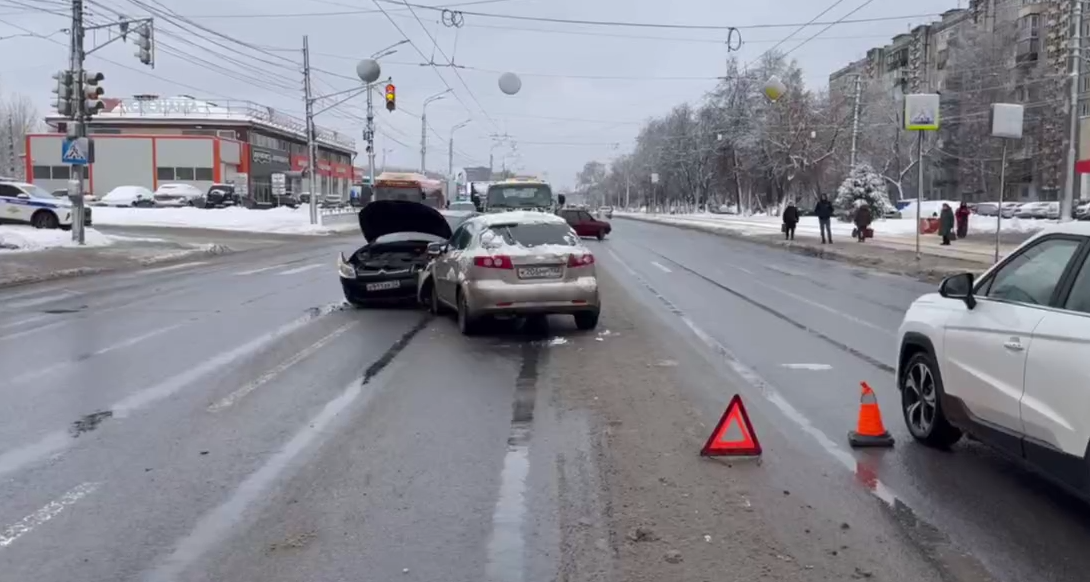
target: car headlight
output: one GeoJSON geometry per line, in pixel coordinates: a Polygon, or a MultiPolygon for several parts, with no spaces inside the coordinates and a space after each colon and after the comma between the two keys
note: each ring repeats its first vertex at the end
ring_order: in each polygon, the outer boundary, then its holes
{"type": "Polygon", "coordinates": [[[355,268],[344,260],[343,256],[339,256],[337,262],[338,271],[341,278],[350,279],[355,279],[357,276],[355,268]]]}

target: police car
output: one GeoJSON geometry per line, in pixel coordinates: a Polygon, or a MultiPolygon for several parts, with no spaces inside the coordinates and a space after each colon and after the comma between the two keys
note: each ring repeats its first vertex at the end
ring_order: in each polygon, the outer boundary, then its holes
{"type": "MultiPolygon", "coordinates": [[[[56,197],[48,191],[34,184],[4,180],[0,185],[0,223],[28,224],[37,228],[56,228],[71,229],[73,210],[71,202],[66,198],[56,197]]],[[[91,208],[84,208],[84,225],[91,226],[91,208]]]]}

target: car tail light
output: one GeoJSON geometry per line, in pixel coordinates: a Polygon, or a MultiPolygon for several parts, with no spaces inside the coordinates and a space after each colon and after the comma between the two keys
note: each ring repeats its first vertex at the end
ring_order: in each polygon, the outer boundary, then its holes
{"type": "Polygon", "coordinates": [[[590,253],[586,253],[582,254],[570,254],[568,261],[568,267],[580,267],[594,264],[594,256],[590,253]]]}
{"type": "Polygon", "coordinates": [[[513,264],[509,256],[501,255],[494,255],[492,256],[479,256],[474,258],[474,262],[475,266],[486,268],[507,269],[514,269],[513,264]]]}

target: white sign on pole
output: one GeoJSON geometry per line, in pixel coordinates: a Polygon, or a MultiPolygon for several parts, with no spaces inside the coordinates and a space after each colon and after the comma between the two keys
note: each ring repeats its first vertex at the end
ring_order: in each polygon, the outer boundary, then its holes
{"type": "Polygon", "coordinates": [[[236,186],[236,191],[240,197],[248,197],[248,174],[244,173],[239,173],[235,175],[234,182],[236,186]]]}
{"type": "Polygon", "coordinates": [[[1024,106],[1019,104],[994,103],[991,107],[991,135],[995,137],[1014,139],[1021,139],[1023,132],[1024,106]]]}
{"type": "Polygon", "coordinates": [[[275,173],[271,175],[271,180],[272,192],[274,196],[282,196],[286,194],[286,181],[284,173],[275,173]]]}
{"type": "Polygon", "coordinates": [[[659,174],[657,173],[651,173],[651,183],[656,185],[659,181],[659,174]]]}

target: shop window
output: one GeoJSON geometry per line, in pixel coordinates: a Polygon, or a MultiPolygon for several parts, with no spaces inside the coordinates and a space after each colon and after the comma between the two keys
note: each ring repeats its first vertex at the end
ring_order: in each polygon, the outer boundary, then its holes
{"type": "Polygon", "coordinates": [[[51,175],[52,173],[52,179],[57,180],[68,180],[71,174],[70,170],[70,166],[64,165],[54,166],[53,165],[51,175]]]}
{"type": "Polygon", "coordinates": [[[36,179],[46,180],[51,179],[51,168],[48,166],[33,166],[32,171],[33,178],[36,179]]]}
{"type": "Polygon", "coordinates": [[[199,181],[213,181],[213,168],[194,168],[195,179],[199,181]]]}
{"type": "Polygon", "coordinates": [[[176,167],[175,170],[176,180],[194,180],[194,169],[186,167],[176,167]]]}
{"type": "Polygon", "coordinates": [[[157,167],[157,180],[163,180],[170,181],[175,180],[175,169],[172,167],[157,167]]]}

